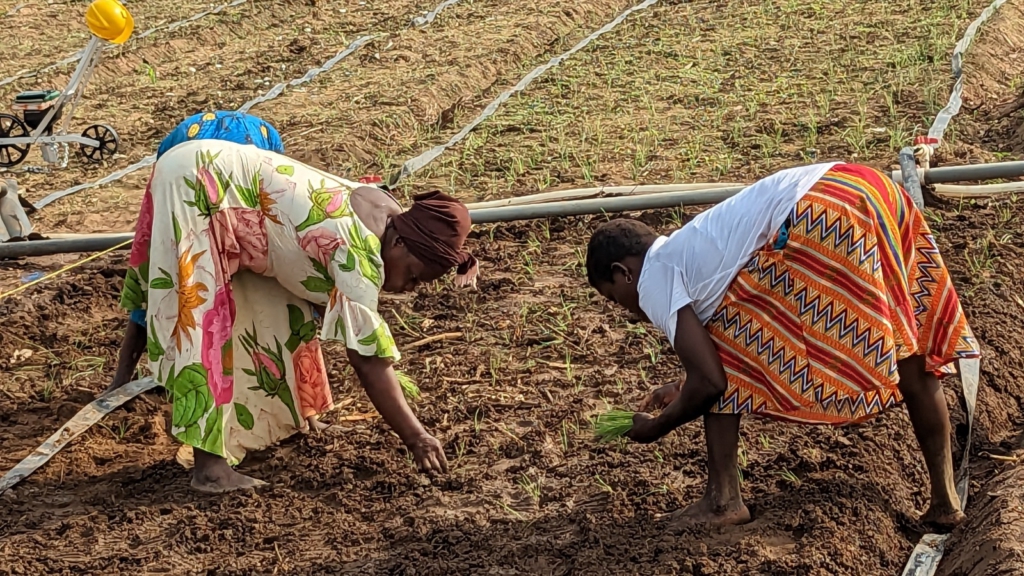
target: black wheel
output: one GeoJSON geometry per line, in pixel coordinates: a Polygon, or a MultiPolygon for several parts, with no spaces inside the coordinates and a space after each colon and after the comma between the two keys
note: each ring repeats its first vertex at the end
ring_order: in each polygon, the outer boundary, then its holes
{"type": "MultiPolygon", "coordinates": [[[[27,155],[30,148],[30,144],[0,144],[0,167],[7,168],[11,168],[21,163],[27,155]]],[[[0,139],[26,137],[31,135],[23,121],[15,116],[8,114],[0,114],[0,139]]]]}
{"type": "Polygon", "coordinates": [[[119,138],[116,132],[112,127],[105,125],[93,125],[88,127],[83,131],[82,136],[98,142],[98,146],[95,147],[84,144],[80,144],[80,153],[87,160],[94,163],[98,163],[106,161],[112,158],[118,151],[120,144],[119,138]]]}

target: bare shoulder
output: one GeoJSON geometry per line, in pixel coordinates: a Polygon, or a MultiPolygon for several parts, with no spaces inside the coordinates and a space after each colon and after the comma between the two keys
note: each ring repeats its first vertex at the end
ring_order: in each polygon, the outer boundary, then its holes
{"type": "Polygon", "coordinates": [[[353,200],[359,199],[361,202],[365,202],[373,204],[397,204],[389,194],[379,188],[372,186],[359,186],[354,189],[352,193],[353,200]]]}
{"type": "Polygon", "coordinates": [[[372,231],[380,237],[383,233],[388,217],[403,212],[402,207],[393,197],[381,189],[371,186],[361,186],[354,189],[351,196],[351,205],[358,218],[372,231]]]}

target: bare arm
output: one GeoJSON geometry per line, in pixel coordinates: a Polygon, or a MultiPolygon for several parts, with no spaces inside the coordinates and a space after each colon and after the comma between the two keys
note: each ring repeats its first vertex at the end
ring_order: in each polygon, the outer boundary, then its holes
{"type": "Polygon", "coordinates": [[[634,419],[634,427],[628,436],[639,442],[652,442],[662,437],[678,427],[706,414],[716,405],[727,390],[727,381],[725,371],[712,339],[691,306],[686,306],[677,313],[674,347],[677,355],[686,371],[686,379],[677,397],[655,419],[640,413],[634,419]]]}
{"type": "Polygon", "coordinates": [[[117,368],[112,383],[104,392],[119,388],[132,380],[141,357],[146,350],[147,340],[145,328],[134,322],[129,320],[119,353],[117,368]]]}
{"type": "Polygon", "coordinates": [[[440,443],[427,433],[406,402],[390,359],[359,355],[355,350],[347,349],[348,358],[373,405],[413,454],[420,469],[424,471],[447,472],[447,462],[440,443]]]}

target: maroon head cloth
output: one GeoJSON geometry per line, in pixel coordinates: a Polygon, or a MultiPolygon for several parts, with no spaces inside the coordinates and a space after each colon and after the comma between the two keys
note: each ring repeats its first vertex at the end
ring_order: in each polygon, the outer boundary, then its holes
{"type": "Polygon", "coordinates": [[[439,190],[414,196],[412,208],[391,218],[396,231],[412,254],[421,261],[438,277],[453,268],[457,269],[456,285],[475,284],[478,268],[476,259],[462,248],[471,228],[470,213],[463,203],[439,190]]]}

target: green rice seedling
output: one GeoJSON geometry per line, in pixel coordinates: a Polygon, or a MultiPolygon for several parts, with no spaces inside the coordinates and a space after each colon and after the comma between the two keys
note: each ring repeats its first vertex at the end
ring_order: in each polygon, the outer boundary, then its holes
{"type": "Polygon", "coordinates": [[[413,379],[402,371],[396,371],[396,375],[403,393],[407,400],[414,401],[419,399],[421,394],[417,385],[413,379]]]}
{"type": "Polygon", "coordinates": [[[633,418],[633,412],[620,410],[611,410],[597,416],[594,421],[595,432],[601,442],[608,442],[622,437],[632,428],[633,418]]]}

